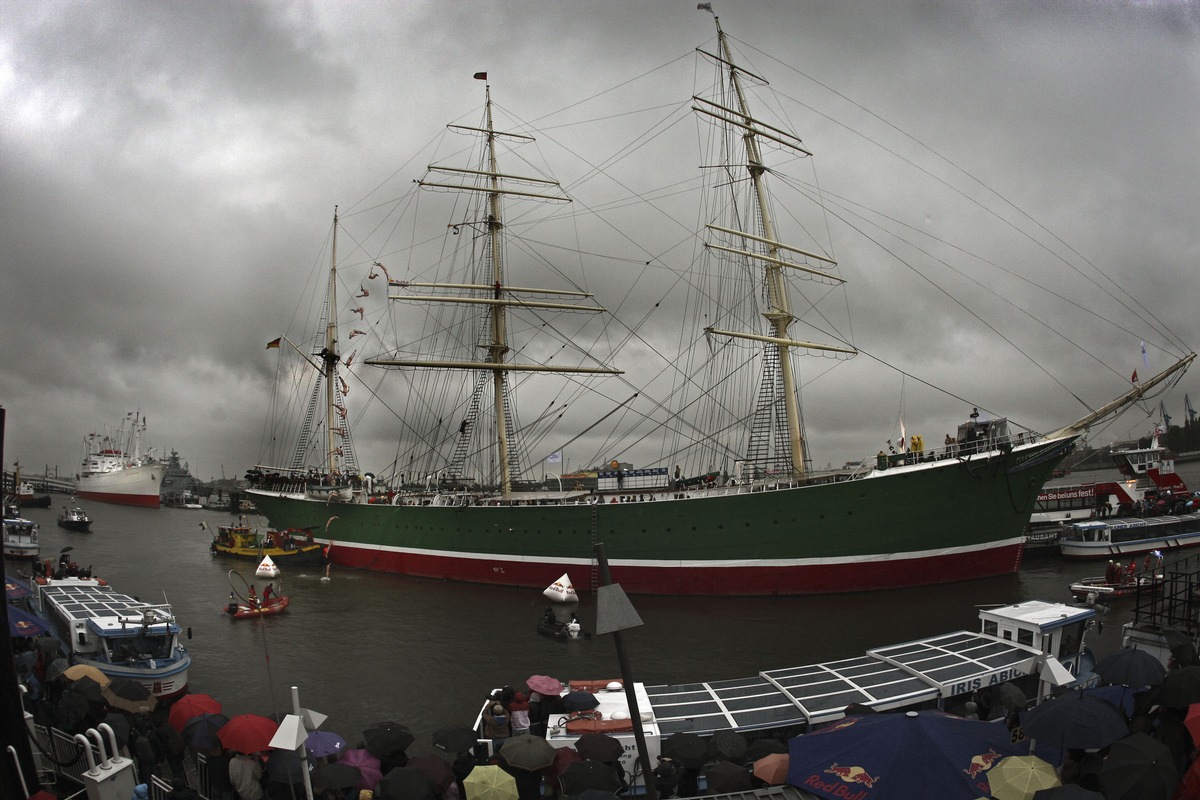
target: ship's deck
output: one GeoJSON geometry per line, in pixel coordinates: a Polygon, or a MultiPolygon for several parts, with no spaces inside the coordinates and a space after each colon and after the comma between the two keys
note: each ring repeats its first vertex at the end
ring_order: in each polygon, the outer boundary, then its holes
{"type": "Polygon", "coordinates": [[[646,687],[656,721],[663,737],[679,731],[705,734],[725,729],[747,730],[810,726],[842,718],[846,707],[855,703],[880,711],[917,706],[1028,674],[1035,669],[1040,653],[1037,649],[976,632],[961,631],[874,649],[859,657],[820,664],[765,671],[753,677],[709,682],[646,687]]]}

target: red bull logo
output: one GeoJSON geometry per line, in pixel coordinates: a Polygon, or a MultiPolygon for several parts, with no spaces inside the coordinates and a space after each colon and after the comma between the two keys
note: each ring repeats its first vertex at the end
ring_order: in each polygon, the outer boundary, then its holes
{"type": "Polygon", "coordinates": [[[868,788],[873,788],[879,779],[869,774],[864,768],[857,766],[839,766],[836,762],[824,771],[827,774],[831,774],[835,775],[845,782],[853,784],[856,783],[865,785],[868,788]]]}
{"type": "Polygon", "coordinates": [[[987,753],[973,756],[969,767],[963,771],[970,777],[975,778],[989,770],[1002,756],[994,750],[989,749],[987,753]]]}

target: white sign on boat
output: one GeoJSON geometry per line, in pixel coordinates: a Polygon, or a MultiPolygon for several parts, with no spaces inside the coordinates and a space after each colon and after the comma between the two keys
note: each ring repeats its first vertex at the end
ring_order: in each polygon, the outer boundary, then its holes
{"type": "Polygon", "coordinates": [[[578,596],[566,572],[561,577],[545,589],[543,593],[549,600],[557,602],[578,602],[578,596]]]}
{"type": "Polygon", "coordinates": [[[277,578],[281,572],[269,555],[263,558],[256,570],[256,576],[264,578],[277,578]]]}

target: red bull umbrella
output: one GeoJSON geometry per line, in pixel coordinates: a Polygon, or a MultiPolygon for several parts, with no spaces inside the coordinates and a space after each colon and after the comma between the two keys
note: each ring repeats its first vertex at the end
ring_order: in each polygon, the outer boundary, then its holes
{"type": "Polygon", "coordinates": [[[839,800],[906,800],[919,797],[972,800],[989,794],[987,772],[1004,756],[1025,754],[1025,750],[1012,744],[1009,728],[1001,723],[970,720],[936,711],[898,713],[849,716],[814,733],[795,737],[789,741],[790,761],[786,782],[814,795],[839,800]]]}

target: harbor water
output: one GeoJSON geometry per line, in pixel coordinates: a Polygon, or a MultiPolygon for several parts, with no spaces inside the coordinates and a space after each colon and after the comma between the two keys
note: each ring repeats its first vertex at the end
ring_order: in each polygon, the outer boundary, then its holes
{"type": "MultiPolygon", "coordinates": [[[[540,635],[535,627],[547,604],[539,590],[423,580],[333,567],[330,581],[322,581],[318,568],[285,572],[281,587],[293,600],[285,614],[264,619],[232,620],[224,611],[236,570],[261,591],[264,581],[253,576],[256,563],[211,555],[209,528],[237,521],[225,512],[165,508],[154,510],[86,503],[94,522],[90,533],[72,533],[57,527],[54,520],[67,497],[56,495],[54,507],[23,512],[41,526],[42,557],[56,559],[61,547],[72,547],[71,558],[120,590],[148,602],[171,602],[193,658],[190,687],[220,699],[227,714],[289,712],[291,686],[298,686],[302,706],[329,715],[323,729],[339,733],[353,745],[366,726],[389,719],[409,726],[418,739],[410,753],[428,751],[431,732],[449,724],[470,722],[491,690],[507,683],[516,686],[535,673],[563,679],[604,679],[620,677],[612,636],[566,641],[540,635]]],[[[742,677],[771,669],[857,656],[867,649],[961,629],[978,629],[977,607],[1033,599],[1070,602],[1069,583],[1082,577],[1103,573],[1104,562],[1069,562],[1054,554],[1028,558],[1018,574],[970,582],[885,592],[786,598],[680,598],[638,595],[630,598],[644,625],[623,634],[634,679],[648,683],[688,682],[742,677]]],[[[1117,600],[1106,616],[1102,634],[1092,633],[1088,643],[1100,655],[1120,647],[1120,627],[1129,617],[1132,600],[1117,600]]],[[[1180,464],[1179,471],[1190,487],[1200,487],[1200,464],[1180,464]]],[[[1064,482],[1106,480],[1116,473],[1092,472],[1069,476],[1064,482]]],[[[584,591],[579,617],[587,625],[592,597],[584,591]]],[[[591,573],[570,575],[577,587],[587,588],[591,573]]],[[[267,525],[251,515],[250,524],[267,525]]]]}

